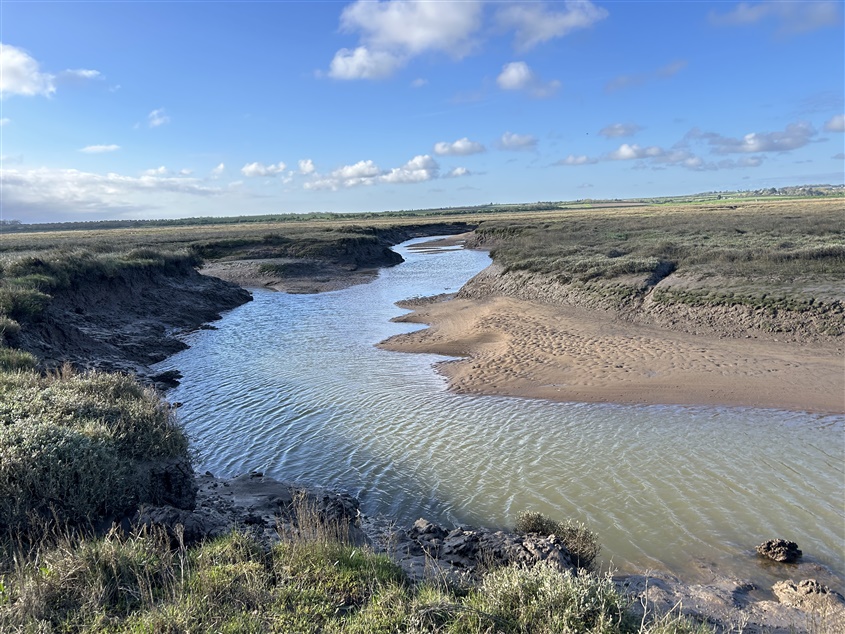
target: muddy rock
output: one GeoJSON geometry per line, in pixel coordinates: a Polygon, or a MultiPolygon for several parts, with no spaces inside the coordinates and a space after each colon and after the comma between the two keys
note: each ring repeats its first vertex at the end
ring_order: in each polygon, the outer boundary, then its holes
{"type": "Polygon", "coordinates": [[[533,565],[543,561],[562,571],[574,569],[568,550],[555,536],[523,535],[477,527],[458,527],[448,530],[425,519],[419,519],[407,530],[379,523],[378,518],[364,518],[364,530],[374,545],[392,556],[412,579],[420,580],[431,577],[446,578],[456,581],[477,581],[484,572],[494,567],[511,564],[533,565]]]}
{"type": "Polygon", "coordinates": [[[775,561],[785,563],[793,563],[799,559],[802,555],[802,551],[798,549],[798,545],[794,542],[782,539],[773,539],[765,542],[756,547],[756,551],[761,555],[775,561]]]}

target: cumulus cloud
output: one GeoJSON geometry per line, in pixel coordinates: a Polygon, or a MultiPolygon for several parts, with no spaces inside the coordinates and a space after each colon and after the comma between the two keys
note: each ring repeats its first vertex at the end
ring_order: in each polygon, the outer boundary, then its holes
{"type": "Polygon", "coordinates": [[[435,144],[434,149],[435,154],[442,156],[450,155],[455,156],[465,156],[484,152],[486,148],[481,143],[470,141],[466,136],[451,143],[445,142],[439,142],[435,144]]]}
{"type": "Polygon", "coordinates": [[[496,19],[501,27],[515,32],[514,39],[515,48],[520,51],[525,51],[551,39],[562,37],[577,29],[588,28],[607,17],[609,13],[604,9],[596,6],[588,0],[565,0],[562,10],[550,10],[547,5],[539,3],[513,3],[504,7],[497,12],[496,19]]]}
{"type": "Polygon", "coordinates": [[[417,155],[402,166],[383,171],[371,160],[363,160],[351,165],[343,166],[333,171],[329,175],[319,176],[313,180],[304,184],[304,188],[310,190],[336,190],[361,186],[370,186],[378,184],[404,184],[417,183],[435,179],[439,177],[439,165],[430,155],[417,155]]]}
{"type": "Polygon", "coordinates": [[[343,9],[341,16],[341,31],[359,34],[360,44],[354,50],[342,49],[335,54],[330,66],[329,76],[339,79],[379,79],[389,76],[415,56],[428,52],[444,52],[458,59],[467,54],[475,47],[474,35],[481,26],[482,3],[478,0],[468,0],[464,2],[431,2],[424,0],[390,0],[383,2],[357,1],[343,9]]]}
{"type": "Polygon", "coordinates": [[[840,11],[840,3],[833,0],[812,1],[808,0],[782,0],[778,2],[759,2],[755,3],[741,2],[727,13],[710,12],[709,16],[710,22],[717,26],[745,26],[768,22],[776,24],[778,33],[785,35],[805,33],[826,27],[839,25],[841,20],[840,11]]]}
{"type": "Polygon", "coordinates": [[[149,127],[152,128],[158,127],[166,124],[170,122],[170,117],[166,113],[164,108],[160,108],[154,110],[149,113],[147,118],[149,127]]]}
{"type": "Polygon", "coordinates": [[[697,138],[705,140],[710,146],[713,152],[718,154],[741,153],[784,152],[800,148],[810,143],[817,133],[811,124],[804,122],[799,122],[787,125],[783,131],[753,133],[749,133],[740,138],[733,138],[714,133],[709,133],[692,130],[687,136],[691,138],[697,138]]]}
{"type": "Polygon", "coordinates": [[[412,183],[428,181],[437,178],[439,169],[437,162],[430,155],[417,155],[401,167],[392,169],[380,177],[381,181],[387,183],[412,183]]]}
{"type": "Polygon", "coordinates": [[[300,174],[305,175],[313,174],[316,170],[314,163],[311,159],[303,159],[298,161],[298,165],[300,174]]]}
{"type": "Polygon", "coordinates": [[[826,131],[837,132],[845,132],[845,114],[839,114],[834,116],[824,124],[824,128],[826,131]]]}
{"type": "Polygon", "coordinates": [[[108,145],[91,145],[83,147],[78,151],[85,153],[90,153],[92,154],[113,152],[119,150],[121,146],[114,144],[110,144],[108,145]]]}
{"type": "Polygon", "coordinates": [[[212,178],[219,178],[225,171],[225,165],[222,161],[221,163],[211,170],[211,174],[212,178]]]}
{"type": "Polygon", "coordinates": [[[11,45],[0,43],[0,97],[5,97],[11,95],[34,96],[51,96],[55,91],[55,76],[41,71],[39,63],[24,50],[11,45]]]}
{"type": "Polygon", "coordinates": [[[569,156],[556,162],[555,165],[572,166],[577,166],[597,163],[598,159],[584,155],[576,155],[570,154],[569,156]]]}
{"type": "Polygon", "coordinates": [[[619,148],[608,155],[611,160],[629,160],[643,158],[652,158],[661,156],[665,153],[663,149],[657,146],[642,147],[636,144],[622,144],[619,148]]]}
{"type": "Polygon", "coordinates": [[[538,143],[537,138],[532,135],[525,135],[509,132],[504,133],[497,143],[498,147],[503,150],[530,150],[535,149],[538,143]]]}
{"type": "Polygon", "coordinates": [[[353,50],[343,48],[336,53],[330,65],[329,76],[338,79],[346,80],[363,79],[381,79],[391,76],[404,62],[403,58],[393,53],[384,51],[372,51],[363,45],[353,50]]]}
{"type": "Polygon", "coordinates": [[[168,170],[164,165],[159,167],[146,170],[143,173],[144,176],[159,176],[168,175],[168,170]]]}
{"type": "Polygon", "coordinates": [[[259,162],[254,162],[245,165],[241,169],[241,173],[247,177],[272,177],[276,176],[284,171],[286,167],[286,164],[282,162],[275,164],[265,165],[259,162]]]}
{"type": "Polygon", "coordinates": [[[444,176],[447,178],[455,178],[472,175],[471,173],[467,168],[463,167],[456,167],[451,170],[444,176]]]}
{"type": "Polygon", "coordinates": [[[561,83],[556,80],[545,82],[536,75],[524,61],[508,63],[504,65],[501,72],[497,78],[497,84],[502,90],[525,91],[537,98],[549,97],[559,90],[561,83]]]}
{"type": "Polygon", "coordinates": [[[604,127],[598,133],[598,134],[607,138],[616,138],[632,136],[643,129],[641,126],[631,123],[615,123],[604,127]]]}
{"type": "Polygon", "coordinates": [[[619,75],[610,80],[605,86],[605,91],[610,93],[639,86],[655,80],[671,78],[686,68],[687,64],[686,60],[677,60],[668,64],[653,71],[635,74],[619,75]]]}

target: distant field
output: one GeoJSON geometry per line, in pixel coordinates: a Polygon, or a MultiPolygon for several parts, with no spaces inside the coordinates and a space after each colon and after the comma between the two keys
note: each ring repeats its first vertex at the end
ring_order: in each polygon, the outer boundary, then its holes
{"type": "MultiPolygon", "coordinates": [[[[563,283],[615,285],[622,294],[637,292],[638,284],[652,284],[674,273],[672,290],[662,290],[655,299],[693,303],[720,303],[728,291],[753,303],[793,298],[802,305],[814,298],[842,299],[845,274],[845,201],[841,198],[813,198],[809,199],[684,201],[680,204],[619,206],[619,201],[605,201],[608,206],[587,208],[583,200],[566,208],[542,203],[488,209],[475,213],[417,213],[294,219],[234,222],[230,218],[215,224],[206,218],[196,224],[79,230],[25,231],[3,232],[1,264],[7,271],[13,261],[34,254],[57,262],[68,256],[124,254],[136,249],[179,252],[207,260],[261,257],[326,257],[345,243],[366,243],[392,230],[408,226],[461,221],[477,227],[481,243],[491,248],[494,259],[507,269],[541,273],[563,283]]],[[[15,278],[25,277],[28,272],[19,269],[15,278]]]]}

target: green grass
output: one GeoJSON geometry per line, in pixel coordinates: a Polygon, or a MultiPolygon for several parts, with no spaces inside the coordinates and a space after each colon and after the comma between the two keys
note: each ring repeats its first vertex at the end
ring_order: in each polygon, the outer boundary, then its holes
{"type": "Polygon", "coordinates": [[[819,304],[809,287],[826,286],[832,294],[845,276],[845,208],[840,200],[747,204],[736,209],[704,207],[655,207],[587,212],[575,210],[557,219],[535,223],[486,221],[476,230],[482,242],[493,246],[491,257],[508,271],[538,273],[565,284],[590,286],[596,291],[613,288],[620,297],[642,294],[672,272],[696,288],[686,295],[686,289],[672,289],[655,298],[665,303],[677,302],[698,305],[724,305],[726,301],[758,308],[771,307],[771,297],[777,289],[788,288],[777,307],[786,310],[819,311],[819,304]]]}
{"type": "Polygon", "coordinates": [[[18,370],[0,372],[0,530],[26,530],[38,525],[37,519],[51,518],[59,522],[83,522],[122,512],[141,500],[147,484],[136,469],[145,461],[165,459],[188,459],[188,441],[170,409],[154,391],[123,375],[99,373],[76,374],[66,367],[61,373],[45,376],[24,368],[33,365],[35,359],[26,354],[0,347],[0,363],[18,370]]]}
{"type": "Polygon", "coordinates": [[[171,545],[164,533],[153,530],[124,535],[114,531],[101,538],[53,533],[29,553],[15,548],[0,572],[0,631],[94,632],[235,632],[364,633],[434,632],[460,634],[499,632],[506,634],[601,633],[703,633],[711,630],[674,614],[656,617],[654,626],[631,616],[629,601],[617,591],[609,575],[562,573],[546,566],[497,568],[487,573],[477,587],[453,587],[433,582],[412,583],[386,556],[342,541],[298,538],[267,549],[238,532],[191,548],[171,545]]]}
{"type": "Polygon", "coordinates": [[[569,552],[574,566],[588,570],[593,570],[600,548],[597,534],[590,530],[585,524],[571,520],[561,522],[550,518],[538,512],[524,511],[518,514],[514,529],[515,532],[525,534],[537,534],[545,536],[554,535],[561,541],[569,552]]]}

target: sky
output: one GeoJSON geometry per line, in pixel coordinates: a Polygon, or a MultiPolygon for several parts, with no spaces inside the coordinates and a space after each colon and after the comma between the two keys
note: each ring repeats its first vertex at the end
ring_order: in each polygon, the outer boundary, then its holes
{"type": "Polygon", "coordinates": [[[281,1],[54,2],[1,0],[0,11],[0,217],[27,222],[417,209],[500,203],[659,196],[843,181],[845,113],[845,34],[842,1],[720,2],[660,2],[568,0],[556,2],[382,0],[349,2],[281,1]]]}

